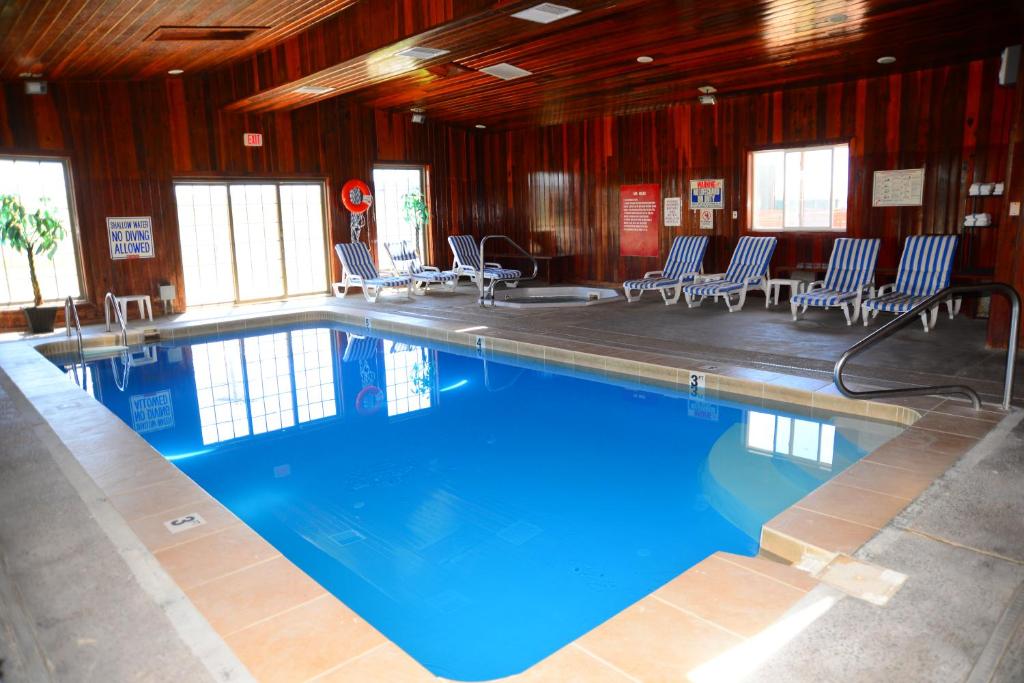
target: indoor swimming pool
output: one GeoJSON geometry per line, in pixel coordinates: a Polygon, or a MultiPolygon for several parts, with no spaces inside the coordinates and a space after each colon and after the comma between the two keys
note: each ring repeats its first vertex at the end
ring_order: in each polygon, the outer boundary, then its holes
{"type": "Polygon", "coordinates": [[[168,459],[310,576],[436,675],[461,680],[484,680],[521,672],[647,595],[716,551],[756,555],[761,525],[892,437],[901,428],[858,418],[672,389],[396,336],[384,338],[332,324],[314,323],[218,335],[133,348],[131,355],[89,361],[85,388],[168,459]]]}

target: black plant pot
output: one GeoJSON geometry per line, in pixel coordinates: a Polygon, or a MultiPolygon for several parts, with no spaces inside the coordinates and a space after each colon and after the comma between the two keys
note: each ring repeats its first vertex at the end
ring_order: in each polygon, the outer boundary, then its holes
{"type": "Polygon", "coordinates": [[[27,307],[22,309],[27,323],[29,334],[49,333],[53,331],[55,319],[58,307],[27,307]]]}

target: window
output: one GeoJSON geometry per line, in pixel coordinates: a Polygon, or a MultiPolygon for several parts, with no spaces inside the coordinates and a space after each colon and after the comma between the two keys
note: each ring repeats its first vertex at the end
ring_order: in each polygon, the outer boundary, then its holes
{"type": "Polygon", "coordinates": [[[327,255],[322,183],[242,182],[236,183],[179,183],[175,185],[186,296],[189,305],[247,301],[323,292],[327,289],[327,255]]]}
{"type": "MultiPolygon", "coordinates": [[[[66,237],[59,246],[52,262],[43,255],[34,261],[43,300],[58,301],[68,296],[79,298],[83,293],[76,239],[77,230],[74,221],[67,163],[62,160],[1,156],[0,161],[0,194],[18,195],[28,211],[36,211],[46,199],[51,210],[66,228],[66,237]]],[[[24,253],[2,246],[0,250],[0,305],[24,305],[34,302],[27,258],[24,253]]]]}
{"type": "Polygon", "coordinates": [[[823,231],[827,230],[846,231],[849,161],[849,148],[847,144],[759,151],[751,153],[752,161],[752,230],[823,231]]]}
{"type": "Polygon", "coordinates": [[[374,202],[373,207],[376,223],[377,239],[379,259],[387,260],[385,244],[400,241],[407,241],[415,245],[422,257],[425,248],[424,237],[428,226],[424,226],[418,235],[416,226],[407,219],[404,209],[405,197],[410,194],[417,194],[425,198],[425,169],[421,167],[387,167],[379,166],[373,170],[374,186],[374,202]]]}

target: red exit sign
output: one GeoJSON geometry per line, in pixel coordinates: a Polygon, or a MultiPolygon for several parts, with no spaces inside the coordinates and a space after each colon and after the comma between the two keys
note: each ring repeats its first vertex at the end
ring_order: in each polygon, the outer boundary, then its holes
{"type": "Polygon", "coordinates": [[[245,133],[243,139],[245,147],[263,147],[263,135],[259,133],[245,133]]]}

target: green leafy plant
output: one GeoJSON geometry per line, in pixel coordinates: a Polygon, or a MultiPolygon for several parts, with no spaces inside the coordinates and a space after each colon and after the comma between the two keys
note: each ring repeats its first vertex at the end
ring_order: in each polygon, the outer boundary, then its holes
{"type": "Polygon", "coordinates": [[[40,307],[43,302],[35,267],[36,257],[40,255],[52,260],[61,242],[66,236],[66,230],[60,221],[51,211],[46,199],[42,200],[40,208],[33,212],[28,211],[17,195],[0,195],[0,244],[9,246],[17,251],[23,252],[27,255],[35,306],[40,307]]]}
{"type": "Polygon", "coordinates": [[[415,226],[417,238],[419,242],[420,232],[424,225],[425,226],[429,218],[428,211],[424,196],[420,193],[416,192],[406,193],[402,198],[403,202],[402,206],[404,219],[409,223],[415,226]]]}

